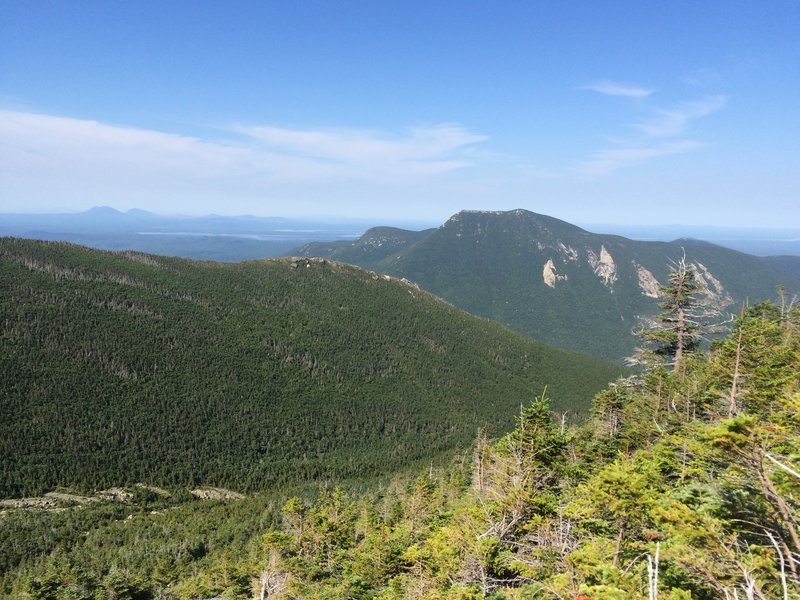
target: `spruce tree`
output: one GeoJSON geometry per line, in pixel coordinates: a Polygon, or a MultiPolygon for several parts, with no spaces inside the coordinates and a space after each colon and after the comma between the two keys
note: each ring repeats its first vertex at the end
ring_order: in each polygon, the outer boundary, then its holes
{"type": "Polygon", "coordinates": [[[641,330],[638,335],[653,348],[642,353],[645,358],[644,362],[652,362],[653,358],[665,360],[675,371],[679,371],[685,356],[699,346],[701,335],[701,319],[709,315],[702,310],[695,295],[704,288],[697,280],[694,268],[686,264],[684,256],[675,266],[670,268],[667,284],[659,286],[663,301],[658,305],[662,312],[656,318],[657,322],[655,327],[641,330]]]}

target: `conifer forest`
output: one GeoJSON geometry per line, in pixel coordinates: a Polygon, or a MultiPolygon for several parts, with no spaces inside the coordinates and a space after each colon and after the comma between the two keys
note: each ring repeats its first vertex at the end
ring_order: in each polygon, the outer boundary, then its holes
{"type": "MultiPolygon", "coordinates": [[[[426,308],[405,305],[404,322],[441,310],[463,335],[475,322],[494,350],[490,364],[508,365],[528,342],[464,315],[408,286],[330,262],[299,260],[225,267],[157,257],[89,251],[67,244],[3,241],[4,295],[17,301],[3,304],[4,499],[0,519],[0,593],[12,598],[439,598],[746,599],[797,598],[800,591],[800,310],[784,292],[775,301],[747,305],[710,344],[703,344],[693,271],[679,262],[662,289],[663,302],[654,329],[641,331],[637,369],[615,372],[594,361],[581,364],[586,387],[559,388],[557,366],[536,374],[538,389],[522,381],[511,403],[495,402],[492,411],[507,411],[514,420],[505,428],[487,413],[472,422],[465,442],[435,444],[445,430],[398,424],[399,433],[371,438],[367,431],[389,418],[374,410],[366,420],[324,384],[347,387],[346,361],[307,346],[314,338],[256,335],[257,327],[241,332],[243,346],[231,346],[221,334],[191,353],[182,331],[201,319],[180,320],[180,311],[200,311],[229,335],[239,321],[221,313],[221,298],[236,290],[232,313],[271,302],[272,328],[281,327],[278,305],[308,302],[297,287],[279,295],[250,296],[273,278],[314,277],[317,287],[335,270],[329,293],[338,311],[356,310],[369,320],[368,306],[346,307],[336,286],[389,286],[381,292],[426,308]],[[230,366],[258,346],[266,353],[283,353],[279,364],[297,365],[348,416],[344,421],[333,405],[313,417],[333,419],[358,439],[336,446],[336,428],[318,436],[329,446],[304,445],[320,425],[270,434],[278,451],[251,447],[258,436],[236,420],[257,419],[248,380],[215,389],[214,382],[245,375],[230,366]],[[222,393],[243,390],[205,421],[187,405],[182,407],[183,432],[170,410],[130,382],[176,385],[174,378],[159,379],[156,371],[181,372],[180,361],[197,361],[186,373],[212,369],[213,377],[192,383],[222,393]],[[141,413],[160,415],[179,430],[162,441],[163,454],[155,453],[144,432],[161,426],[157,418],[135,428],[141,413]],[[151,347],[165,355],[142,356],[133,340],[150,321],[176,322],[175,329],[146,331],[146,336],[166,336],[151,347]],[[107,428],[89,435],[72,410],[82,394],[94,396],[87,409],[107,428]],[[216,442],[180,448],[206,424],[210,440],[225,438],[230,452],[221,456],[216,442]],[[244,469],[267,451],[286,457],[273,469],[244,469]],[[565,395],[594,394],[584,411],[570,417],[565,395]],[[96,338],[84,321],[105,318],[121,324],[96,338]],[[38,327],[49,311],[69,313],[60,330],[38,327]],[[64,351],[84,347],[81,370],[70,368],[64,351]],[[410,457],[389,451],[394,444],[423,449],[410,457]],[[91,388],[73,373],[97,370],[91,388]],[[58,396],[47,385],[57,377],[58,396]],[[7,424],[23,423],[16,435],[7,424]]],[[[428,339],[402,343],[435,351],[419,363],[435,370],[438,344],[453,343],[451,361],[487,368],[462,339],[460,346],[430,324],[428,339]]],[[[360,386],[378,379],[411,384],[395,374],[406,366],[402,355],[380,363],[381,350],[352,361],[362,367],[360,386]]],[[[471,410],[466,391],[459,392],[466,408],[446,408],[433,390],[427,404],[408,411],[471,410]]],[[[448,420],[427,412],[428,427],[444,427],[448,420]]],[[[378,407],[382,385],[363,401],[378,407]]],[[[210,400],[197,389],[201,415],[210,400]]],[[[514,393],[498,382],[489,393],[514,393]]],[[[492,376],[499,382],[510,375],[501,369],[492,376]]],[[[384,335],[406,335],[385,325],[384,335]]],[[[525,371],[524,363],[511,363],[511,371],[525,371]]]]}

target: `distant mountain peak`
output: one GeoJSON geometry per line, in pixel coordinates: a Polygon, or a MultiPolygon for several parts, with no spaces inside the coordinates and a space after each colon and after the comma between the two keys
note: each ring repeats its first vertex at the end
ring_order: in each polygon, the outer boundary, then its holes
{"type": "Polygon", "coordinates": [[[538,216],[537,214],[527,210],[517,208],[509,211],[495,210],[484,210],[466,209],[462,210],[450,217],[450,220],[457,220],[466,216],[485,216],[489,217],[496,216],[523,216],[527,215],[538,216]]]}
{"type": "Polygon", "coordinates": [[[158,217],[154,213],[137,208],[133,208],[128,210],[125,214],[129,216],[146,217],[158,217]]]}
{"type": "Polygon", "coordinates": [[[124,214],[112,207],[103,205],[105,206],[98,206],[90,208],[86,213],[97,216],[101,216],[105,215],[110,216],[112,215],[117,216],[124,214]]]}
{"type": "Polygon", "coordinates": [[[534,212],[524,209],[518,208],[513,210],[502,211],[463,210],[450,217],[439,229],[446,229],[454,225],[468,222],[486,224],[500,222],[514,226],[518,226],[524,229],[534,227],[539,235],[547,233],[557,236],[588,232],[575,225],[557,218],[534,212]]]}
{"type": "Polygon", "coordinates": [[[671,242],[673,244],[679,244],[691,246],[698,246],[713,247],[717,246],[716,244],[703,240],[691,237],[681,237],[676,239],[671,242]]]}
{"type": "Polygon", "coordinates": [[[336,245],[308,245],[303,254],[332,257],[396,277],[411,279],[423,288],[477,315],[498,321],[530,336],[569,349],[617,360],[632,354],[637,338],[631,333],[658,311],[660,283],[667,280],[670,262],[684,254],[706,290],[703,301],[723,307],[747,297],[761,299],[773,297],[776,284],[781,283],[791,290],[800,289],[796,274],[799,268],[791,261],[776,261],[771,265],[759,259],[695,239],[682,239],[670,242],[637,241],[614,235],[592,233],[562,220],[522,209],[506,211],[462,210],[431,232],[389,234],[388,230],[371,230],[356,242],[336,245]]]}

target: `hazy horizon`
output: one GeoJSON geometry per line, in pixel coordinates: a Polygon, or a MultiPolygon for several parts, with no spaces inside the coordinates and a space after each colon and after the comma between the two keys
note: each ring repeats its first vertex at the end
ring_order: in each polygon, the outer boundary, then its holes
{"type": "MultiPolygon", "coordinates": [[[[41,239],[55,239],[108,249],[134,248],[158,254],[191,253],[187,257],[195,257],[212,251],[201,240],[214,240],[215,251],[231,257],[277,256],[307,243],[357,239],[372,227],[386,226],[418,231],[437,228],[446,221],[360,217],[349,218],[332,215],[320,215],[298,218],[275,215],[268,216],[211,214],[204,215],[166,214],[134,208],[124,211],[105,205],[78,212],[44,213],[0,213],[6,220],[0,220],[0,234],[41,239]],[[270,244],[269,248],[250,247],[243,256],[233,249],[229,252],[220,247],[219,243],[227,239],[232,243],[236,240],[247,240],[260,244],[270,244]]],[[[576,222],[572,224],[596,234],[612,234],[640,241],[672,241],[684,238],[700,240],[759,256],[791,255],[800,257],[800,228],[727,227],[714,225],[648,224],[629,225],[576,222]]],[[[559,215],[545,215],[559,219],[559,215]]]]}
{"type": "MultiPolygon", "coordinates": [[[[189,219],[211,217],[272,219],[299,222],[310,222],[317,221],[334,224],[361,223],[393,226],[397,223],[416,224],[423,228],[439,226],[451,216],[462,211],[457,211],[442,220],[406,218],[389,218],[353,216],[343,216],[332,213],[307,215],[300,217],[294,217],[283,214],[273,214],[257,215],[246,213],[211,212],[209,213],[195,212],[172,213],[155,210],[148,210],[137,207],[121,209],[109,204],[91,206],[86,209],[71,209],[66,207],[50,211],[27,211],[23,210],[13,211],[0,210],[0,214],[25,216],[70,215],[78,215],[101,209],[110,209],[120,214],[137,213],[146,213],[165,218],[185,218],[189,219]]],[[[792,226],[727,226],[710,223],[687,224],[678,222],[665,223],[647,222],[632,224],[607,222],[569,221],[556,214],[545,214],[548,216],[565,221],[583,228],[595,228],[594,232],[625,235],[619,232],[642,230],[646,232],[660,230],[668,231],[676,230],[716,232],[722,234],[733,232],[766,233],[781,233],[788,232],[800,234],[800,228],[792,226]]],[[[488,212],[498,212],[494,209],[462,209],[467,211],[488,212]]],[[[781,241],[800,241],[797,237],[781,241]]],[[[518,209],[507,209],[511,211],[518,209]]]]}

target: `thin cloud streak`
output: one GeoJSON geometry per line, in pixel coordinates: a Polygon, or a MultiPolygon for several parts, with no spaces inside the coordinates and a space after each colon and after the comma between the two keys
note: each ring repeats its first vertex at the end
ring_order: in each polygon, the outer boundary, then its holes
{"type": "Polygon", "coordinates": [[[671,109],[654,109],[653,117],[647,121],[633,126],[648,137],[658,138],[679,136],[684,133],[691,121],[707,116],[721,109],[727,104],[728,98],[724,96],[714,96],[691,102],[681,103],[671,109]]]}
{"type": "Polygon", "coordinates": [[[593,177],[607,176],[622,168],[632,166],[656,158],[691,152],[703,146],[698,141],[684,140],[653,146],[632,147],[609,149],[598,151],[587,160],[580,164],[574,169],[574,173],[584,176],[593,177]]]}
{"type": "MultiPolygon", "coordinates": [[[[688,139],[681,139],[687,132],[693,122],[720,110],[728,103],[727,96],[719,95],[706,97],[694,101],[680,103],[669,109],[652,107],[647,103],[639,104],[639,109],[643,108],[650,114],[647,118],[631,126],[640,134],[616,147],[597,151],[567,172],[588,177],[605,177],[611,175],[620,169],[662,157],[695,151],[704,145],[696,141],[688,139]],[[672,139],[668,144],[661,140],[672,139]]],[[[651,94],[650,90],[621,85],[605,80],[588,88],[608,95],[632,97],[642,99],[651,94]]]]}
{"type": "Polygon", "coordinates": [[[460,126],[444,124],[428,128],[408,128],[403,136],[390,137],[378,132],[297,130],[274,127],[241,127],[237,129],[270,147],[293,154],[345,162],[409,161],[434,160],[470,145],[485,141],[488,137],[470,133],[460,126]]]}
{"type": "Polygon", "coordinates": [[[608,80],[602,80],[585,85],[582,89],[593,91],[605,95],[641,99],[646,98],[652,94],[653,90],[648,89],[633,85],[619,83],[608,80]]]}

